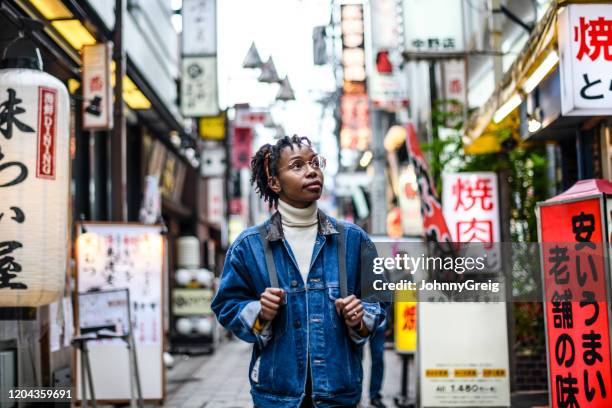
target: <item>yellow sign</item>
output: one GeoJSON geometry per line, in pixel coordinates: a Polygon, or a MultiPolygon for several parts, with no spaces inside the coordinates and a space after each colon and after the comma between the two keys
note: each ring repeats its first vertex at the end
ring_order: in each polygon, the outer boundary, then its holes
{"type": "Polygon", "coordinates": [[[455,369],[454,372],[454,377],[456,378],[460,378],[477,377],[477,370],[475,369],[455,369]]]}
{"type": "Polygon", "coordinates": [[[446,369],[426,369],[425,376],[429,378],[445,378],[449,376],[449,371],[446,369]]]}
{"type": "Polygon", "coordinates": [[[483,372],[483,377],[487,378],[494,377],[506,377],[506,370],[502,368],[498,368],[500,369],[484,369],[483,372]]]}
{"type": "Polygon", "coordinates": [[[221,113],[220,115],[209,117],[204,117],[200,118],[199,123],[199,133],[202,138],[206,140],[224,140],[226,131],[225,130],[226,124],[226,120],[225,113],[221,113]]]}
{"type": "Polygon", "coordinates": [[[417,343],[417,303],[414,301],[405,301],[414,296],[414,291],[398,291],[396,294],[396,299],[394,303],[395,307],[395,331],[395,347],[398,352],[415,352],[417,343]]]}

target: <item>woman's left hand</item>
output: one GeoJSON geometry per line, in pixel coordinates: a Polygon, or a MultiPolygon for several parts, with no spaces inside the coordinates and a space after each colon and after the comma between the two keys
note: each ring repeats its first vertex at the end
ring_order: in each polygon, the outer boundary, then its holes
{"type": "Polygon", "coordinates": [[[351,295],[345,298],[340,298],[335,301],[336,310],[337,310],[339,314],[343,316],[345,323],[348,327],[361,327],[362,320],[364,315],[364,311],[363,306],[360,299],[358,299],[355,295],[351,295]]]}

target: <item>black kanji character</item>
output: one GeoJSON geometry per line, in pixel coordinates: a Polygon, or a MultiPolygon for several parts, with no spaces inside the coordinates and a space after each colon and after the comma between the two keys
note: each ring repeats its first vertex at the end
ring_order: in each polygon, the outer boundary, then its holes
{"type": "MultiPolygon", "coordinates": [[[[588,401],[591,402],[594,398],[596,393],[596,389],[594,387],[592,388],[589,387],[589,375],[588,371],[584,368],[583,375],[584,379],[585,395],[588,401]]],[[[601,372],[598,369],[596,373],[597,380],[599,387],[599,391],[602,398],[606,398],[607,394],[606,391],[605,386],[601,372]]]]}
{"type": "Polygon", "coordinates": [[[440,44],[440,40],[436,38],[430,38],[427,40],[428,46],[428,48],[432,49],[437,48],[435,49],[439,48],[440,44]]]}
{"type": "Polygon", "coordinates": [[[416,48],[419,49],[425,45],[425,41],[424,41],[421,39],[416,39],[412,41],[412,45],[416,48]]]}
{"type": "Polygon", "coordinates": [[[455,39],[453,38],[445,38],[443,41],[443,48],[448,49],[454,49],[455,47],[455,39]]]}
{"type": "Polygon", "coordinates": [[[580,303],[580,307],[581,309],[587,306],[594,306],[594,311],[591,317],[585,320],[585,325],[590,326],[595,323],[598,319],[599,313],[599,303],[595,301],[595,293],[591,291],[583,291],[583,298],[580,303]]]}
{"type": "Polygon", "coordinates": [[[585,84],[581,90],[580,94],[582,98],[590,100],[601,99],[605,98],[603,94],[595,95],[587,95],[587,90],[593,86],[594,86],[602,82],[601,79],[599,79],[593,82],[589,82],[588,76],[586,73],[582,75],[585,82],[585,84]]]}
{"type": "Polygon", "coordinates": [[[555,379],[556,389],[556,403],[559,408],[579,408],[580,406],[576,398],[579,391],[577,384],[577,378],[572,377],[570,372],[567,377],[560,375],[556,375],[555,379]]]}
{"type": "Polygon", "coordinates": [[[20,121],[15,116],[25,113],[25,109],[17,106],[22,103],[22,99],[17,98],[15,89],[8,88],[8,100],[0,104],[0,132],[4,135],[6,139],[12,139],[13,125],[23,132],[34,133],[34,129],[20,121]]]}
{"type": "MultiPolygon", "coordinates": [[[[583,287],[587,281],[588,273],[586,272],[582,272],[581,263],[581,258],[578,254],[576,257],[576,269],[578,282],[581,287],[583,287]]],[[[591,274],[593,281],[597,282],[598,278],[597,269],[593,257],[589,253],[588,257],[589,269],[591,270],[591,274]]]]}
{"type": "Polygon", "coordinates": [[[21,265],[16,262],[14,257],[7,255],[24,246],[20,242],[14,241],[6,241],[4,242],[0,242],[0,289],[4,288],[15,289],[27,289],[27,285],[20,283],[10,281],[15,278],[17,273],[22,271],[21,265]]]}
{"type": "Polygon", "coordinates": [[[557,245],[549,250],[549,255],[552,255],[547,259],[553,264],[549,272],[550,275],[554,275],[555,283],[558,284],[567,284],[569,281],[569,272],[566,264],[569,260],[569,256],[567,254],[567,247],[560,247],[557,245]]]}
{"type": "MultiPolygon", "coordinates": [[[[19,184],[24,181],[25,181],[28,175],[28,170],[26,166],[22,163],[18,162],[8,162],[0,164],[0,175],[4,171],[12,167],[16,167],[19,171],[17,176],[12,180],[0,185],[0,187],[8,187],[13,186],[19,184]]],[[[2,152],[0,146],[0,163],[5,156],[2,152]]]]}
{"type": "Polygon", "coordinates": [[[553,302],[571,301],[572,299],[572,293],[570,289],[565,289],[562,294],[559,294],[556,290],[553,294],[551,300],[553,302]]]}
{"type": "Polygon", "coordinates": [[[584,349],[583,356],[583,360],[586,364],[590,366],[594,365],[596,361],[603,362],[603,358],[597,350],[602,347],[601,340],[602,335],[591,330],[590,333],[582,334],[582,346],[584,349]]]}
{"type": "Polygon", "coordinates": [[[554,325],[555,328],[573,328],[573,321],[572,302],[566,301],[561,302],[552,302],[553,307],[552,311],[553,315],[554,325]]]}
{"type": "MultiPolygon", "coordinates": [[[[10,207],[10,209],[14,212],[14,216],[10,218],[18,223],[23,223],[25,220],[25,215],[21,209],[17,207],[10,207]]],[[[4,215],[4,213],[0,213],[0,221],[4,215]]]]}
{"type": "Polygon", "coordinates": [[[577,242],[583,242],[581,243],[591,242],[592,235],[595,230],[595,218],[593,214],[585,214],[584,212],[580,212],[580,214],[572,217],[572,231],[577,242]]]}
{"type": "Polygon", "coordinates": [[[558,365],[565,365],[565,367],[572,367],[575,359],[575,346],[572,337],[565,333],[562,333],[557,339],[555,346],[555,354],[556,360],[558,365]],[[570,355],[569,358],[566,358],[569,350],[570,355]]]}

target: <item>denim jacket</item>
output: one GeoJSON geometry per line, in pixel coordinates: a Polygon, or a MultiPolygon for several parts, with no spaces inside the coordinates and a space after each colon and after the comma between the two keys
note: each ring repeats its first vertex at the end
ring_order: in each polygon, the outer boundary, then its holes
{"type": "MultiPolygon", "coordinates": [[[[278,275],[279,285],[285,292],[285,301],[271,324],[261,332],[254,332],[253,327],[260,309],[259,297],[270,284],[262,242],[257,226],[249,228],[242,232],[228,250],[218,291],[212,303],[212,308],[221,324],[241,339],[254,344],[249,370],[252,398],[257,407],[298,408],[304,396],[308,368],[312,379],[312,395],[316,407],[329,407],[356,405],[360,400],[362,389],[361,347],[367,340],[356,331],[348,328],[336,311],[335,300],[340,297],[336,220],[319,211],[319,225],[307,281],[303,281],[295,258],[288,243],[283,236],[280,212],[275,212],[265,224],[278,275]]],[[[372,273],[371,262],[377,251],[364,231],[353,224],[345,223],[346,264],[348,293],[361,298],[361,273],[372,273]]],[[[365,313],[364,322],[370,334],[384,321],[386,304],[362,299],[365,313]]]]}

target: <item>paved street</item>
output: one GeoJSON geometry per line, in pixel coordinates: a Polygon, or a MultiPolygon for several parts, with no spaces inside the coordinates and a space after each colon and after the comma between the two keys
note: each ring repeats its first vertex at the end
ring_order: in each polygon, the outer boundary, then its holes
{"type": "MultiPolygon", "coordinates": [[[[251,345],[238,341],[231,341],[222,344],[212,356],[194,357],[187,360],[181,360],[178,356],[176,366],[168,373],[168,396],[165,407],[203,408],[244,408],[252,406],[247,375],[251,345]]],[[[392,398],[399,391],[400,365],[400,359],[393,350],[387,350],[385,355],[386,369],[386,376],[383,391],[387,405],[392,408],[392,398]]],[[[363,401],[367,401],[367,387],[369,375],[369,356],[367,352],[364,363],[366,369],[363,401]]]]}

